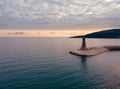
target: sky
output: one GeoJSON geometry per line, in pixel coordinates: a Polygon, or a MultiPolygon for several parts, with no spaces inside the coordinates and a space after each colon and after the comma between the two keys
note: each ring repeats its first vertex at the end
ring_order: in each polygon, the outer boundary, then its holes
{"type": "Polygon", "coordinates": [[[64,36],[84,34],[95,31],[107,29],[112,28],[119,28],[120,26],[120,0],[0,0],[0,36],[31,36],[32,33],[32,36],[53,36],[51,35],[58,36],[64,36]]]}

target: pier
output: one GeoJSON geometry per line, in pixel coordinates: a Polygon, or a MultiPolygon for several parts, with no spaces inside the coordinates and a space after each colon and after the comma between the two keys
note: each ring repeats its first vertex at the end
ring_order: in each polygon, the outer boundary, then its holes
{"type": "Polygon", "coordinates": [[[94,56],[105,52],[114,51],[120,51],[120,46],[108,46],[98,47],[94,47],[88,48],[86,47],[86,43],[85,38],[82,38],[82,45],[80,49],[78,49],[68,52],[71,54],[79,56],[94,56]]]}

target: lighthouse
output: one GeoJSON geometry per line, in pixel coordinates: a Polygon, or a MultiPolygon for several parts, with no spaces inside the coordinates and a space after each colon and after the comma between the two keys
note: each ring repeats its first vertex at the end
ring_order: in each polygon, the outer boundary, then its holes
{"type": "Polygon", "coordinates": [[[86,48],[86,41],[84,36],[82,39],[82,41],[81,50],[85,50],[86,48]]]}

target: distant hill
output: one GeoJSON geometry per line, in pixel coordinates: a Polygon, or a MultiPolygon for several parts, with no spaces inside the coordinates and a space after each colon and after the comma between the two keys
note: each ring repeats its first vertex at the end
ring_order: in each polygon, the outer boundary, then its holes
{"type": "Polygon", "coordinates": [[[88,34],[80,36],[74,36],[70,38],[83,38],[81,37],[90,38],[120,38],[120,29],[110,29],[108,30],[107,30],[95,32],[88,34]]]}

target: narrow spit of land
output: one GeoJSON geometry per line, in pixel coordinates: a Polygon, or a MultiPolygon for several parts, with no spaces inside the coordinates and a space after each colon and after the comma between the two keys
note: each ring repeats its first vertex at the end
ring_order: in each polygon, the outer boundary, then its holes
{"type": "Polygon", "coordinates": [[[70,51],[69,53],[74,55],[81,56],[94,56],[105,52],[112,51],[120,51],[120,46],[105,46],[101,47],[93,47],[83,50],[78,49],[76,50],[70,51]]]}

